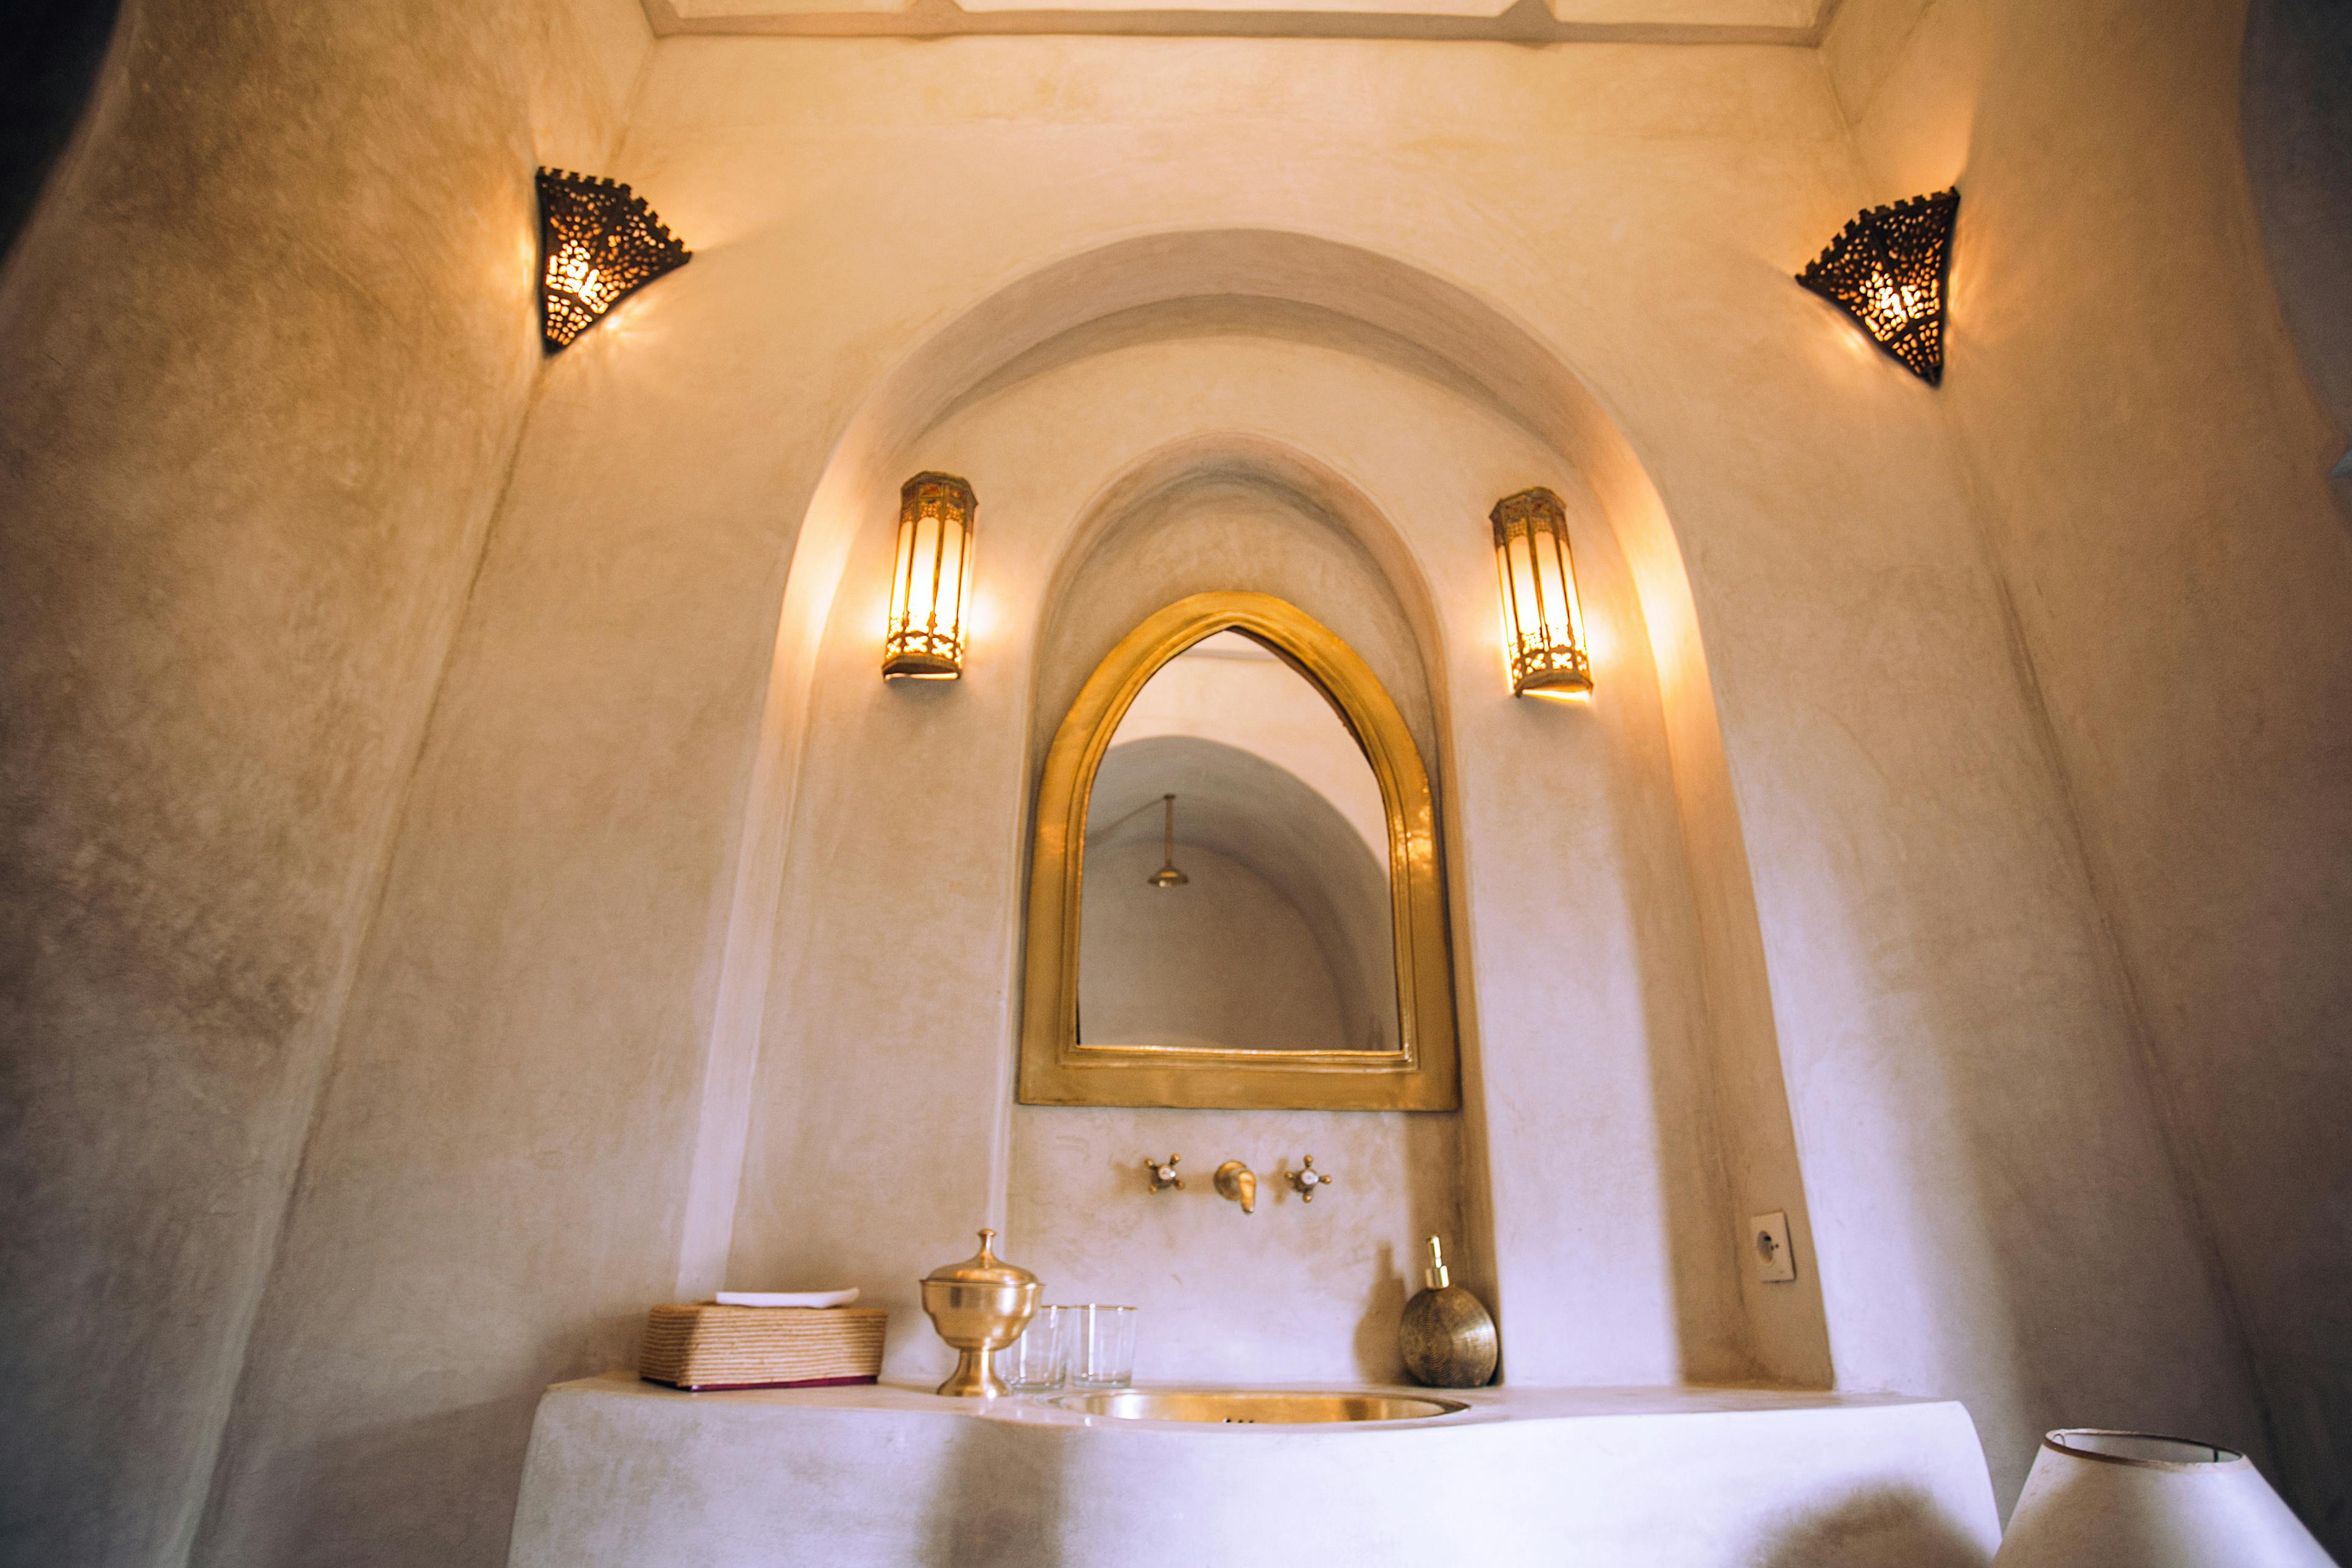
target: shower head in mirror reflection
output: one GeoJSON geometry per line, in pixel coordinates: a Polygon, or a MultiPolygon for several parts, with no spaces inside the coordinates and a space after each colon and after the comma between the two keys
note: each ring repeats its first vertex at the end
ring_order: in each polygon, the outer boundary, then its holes
{"type": "Polygon", "coordinates": [[[1174,846],[1173,834],[1175,794],[1168,794],[1163,796],[1165,811],[1164,857],[1162,866],[1147,879],[1148,886],[1164,889],[1188,885],[1190,879],[1174,863],[1173,851],[1174,846]]]}

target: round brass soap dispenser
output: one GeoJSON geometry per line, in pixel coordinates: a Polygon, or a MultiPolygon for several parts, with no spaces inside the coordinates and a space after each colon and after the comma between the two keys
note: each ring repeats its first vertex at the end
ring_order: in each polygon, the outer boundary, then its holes
{"type": "Polygon", "coordinates": [[[1492,1379],[1498,1361],[1498,1340],[1496,1323],[1485,1305],[1468,1289],[1452,1285],[1437,1236],[1428,1237],[1430,1262],[1424,1272],[1426,1288],[1407,1303],[1400,1328],[1400,1345],[1406,1368],[1416,1381],[1427,1386],[1465,1388],[1483,1386],[1492,1379]]]}
{"type": "Polygon", "coordinates": [[[982,1229],[978,1254],[960,1263],[941,1266],[919,1282],[921,1303],[941,1338],[961,1353],[957,1368],[936,1392],[945,1396],[990,1397],[1005,1394],[1008,1388],[992,1366],[993,1354],[1020,1337],[1036,1310],[1042,1288],[1035,1275],[992,1255],[993,1229],[982,1229]]]}

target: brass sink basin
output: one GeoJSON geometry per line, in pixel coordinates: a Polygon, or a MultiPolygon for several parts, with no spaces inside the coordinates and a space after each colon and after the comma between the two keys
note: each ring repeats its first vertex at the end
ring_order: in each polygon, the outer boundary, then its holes
{"type": "Polygon", "coordinates": [[[1247,1425],[1377,1422],[1423,1419],[1453,1414],[1468,1407],[1462,1402],[1433,1397],[1374,1394],[1270,1391],[1118,1391],[1066,1395],[1053,1402],[1061,1407],[1080,1413],[1128,1419],[1247,1425]]]}

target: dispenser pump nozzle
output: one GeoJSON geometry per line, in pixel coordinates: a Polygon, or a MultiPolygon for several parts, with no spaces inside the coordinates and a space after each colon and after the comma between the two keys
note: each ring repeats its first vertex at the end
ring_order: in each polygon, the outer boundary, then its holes
{"type": "Polygon", "coordinates": [[[1444,1289],[1450,1285],[1449,1271],[1443,1259],[1440,1240],[1437,1236],[1432,1235],[1428,1239],[1430,1261],[1424,1271],[1426,1286],[1432,1289],[1444,1289]]]}

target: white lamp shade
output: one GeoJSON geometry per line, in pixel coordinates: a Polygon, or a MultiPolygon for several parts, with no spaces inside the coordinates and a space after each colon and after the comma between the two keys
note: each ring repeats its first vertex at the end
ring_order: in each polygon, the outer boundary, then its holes
{"type": "Polygon", "coordinates": [[[2334,1568],[2330,1558],[2243,1455],[2209,1444],[2145,1434],[2074,1429],[2046,1435],[1994,1563],[1994,1568],[2334,1568]]]}

